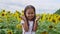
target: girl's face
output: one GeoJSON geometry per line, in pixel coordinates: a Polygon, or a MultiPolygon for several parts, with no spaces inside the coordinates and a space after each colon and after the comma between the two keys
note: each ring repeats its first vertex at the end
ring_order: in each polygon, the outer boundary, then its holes
{"type": "Polygon", "coordinates": [[[26,14],[27,17],[30,21],[34,16],[34,11],[31,7],[30,9],[27,9],[26,14]]]}

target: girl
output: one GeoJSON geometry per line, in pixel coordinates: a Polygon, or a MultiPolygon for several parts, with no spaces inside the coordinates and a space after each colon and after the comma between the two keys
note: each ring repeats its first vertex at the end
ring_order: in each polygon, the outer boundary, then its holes
{"type": "Polygon", "coordinates": [[[21,21],[23,32],[23,34],[35,34],[35,32],[37,29],[37,21],[38,21],[40,17],[39,16],[37,17],[36,18],[35,7],[31,5],[30,5],[26,6],[26,7],[24,11],[24,16],[21,16],[22,20],[21,21]]]}

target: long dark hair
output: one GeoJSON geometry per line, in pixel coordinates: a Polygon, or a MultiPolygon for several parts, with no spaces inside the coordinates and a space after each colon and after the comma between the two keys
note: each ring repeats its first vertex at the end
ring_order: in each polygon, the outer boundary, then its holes
{"type": "MultiPolygon", "coordinates": [[[[30,5],[28,5],[27,7],[26,5],[24,12],[24,16],[26,17],[28,28],[29,26],[28,19],[26,15],[26,11],[31,8],[34,10],[34,18],[33,16],[32,21],[35,22],[36,16],[35,10],[36,11],[34,6],[30,5]]],[[[34,23],[33,24],[34,27],[34,23]]]]}

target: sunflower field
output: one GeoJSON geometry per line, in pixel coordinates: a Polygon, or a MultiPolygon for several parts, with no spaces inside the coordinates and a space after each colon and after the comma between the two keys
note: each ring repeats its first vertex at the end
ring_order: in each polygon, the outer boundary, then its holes
{"type": "MultiPolygon", "coordinates": [[[[22,34],[22,27],[20,23],[22,19],[21,20],[20,16],[24,15],[22,10],[22,13],[16,10],[14,13],[12,13],[9,11],[2,10],[1,12],[0,10],[0,34],[22,34]]],[[[36,14],[36,16],[41,16],[41,17],[38,22],[38,30],[37,28],[36,34],[60,34],[60,15],[56,14],[48,14],[42,13],[44,14],[36,14]]]]}

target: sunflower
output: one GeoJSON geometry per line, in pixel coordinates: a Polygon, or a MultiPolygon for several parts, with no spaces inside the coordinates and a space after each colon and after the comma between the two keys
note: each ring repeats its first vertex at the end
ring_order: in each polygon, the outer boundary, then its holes
{"type": "Polygon", "coordinates": [[[56,24],[58,23],[56,18],[52,18],[52,22],[56,24]]]}
{"type": "Polygon", "coordinates": [[[17,29],[21,29],[22,27],[22,25],[18,24],[16,26],[17,29]]]}
{"type": "Polygon", "coordinates": [[[12,30],[7,30],[7,34],[13,34],[12,30]]]}
{"type": "Polygon", "coordinates": [[[60,22],[60,16],[57,17],[58,22],[60,22]]]}
{"type": "Polygon", "coordinates": [[[46,21],[46,14],[42,14],[41,19],[42,23],[45,19],[46,21]]]}
{"type": "Polygon", "coordinates": [[[4,10],[2,10],[2,13],[6,14],[6,11],[4,10]]]}
{"type": "Polygon", "coordinates": [[[11,13],[9,10],[7,13],[11,13]]]}
{"type": "Polygon", "coordinates": [[[18,17],[20,13],[16,10],[16,12],[14,14],[15,17],[18,17]]]}
{"type": "Polygon", "coordinates": [[[21,15],[22,16],[24,16],[24,10],[22,10],[21,15]]]}
{"type": "Polygon", "coordinates": [[[1,22],[4,20],[0,19],[0,23],[1,22]]]}
{"type": "Polygon", "coordinates": [[[40,34],[47,34],[49,33],[45,31],[40,34]]]}
{"type": "Polygon", "coordinates": [[[22,21],[21,20],[20,16],[17,17],[18,22],[22,21]]]}
{"type": "Polygon", "coordinates": [[[6,16],[6,12],[7,11],[3,10],[2,9],[1,16],[6,16]]]}
{"type": "Polygon", "coordinates": [[[49,21],[51,21],[52,20],[52,16],[48,16],[47,19],[49,21]]]}
{"type": "Polygon", "coordinates": [[[50,24],[49,29],[52,29],[54,27],[51,25],[50,24]]]}
{"type": "Polygon", "coordinates": [[[46,20],[49,21],[51,21],[52,17],[52,14],[47,14],[46,16],[46,20]]]}

